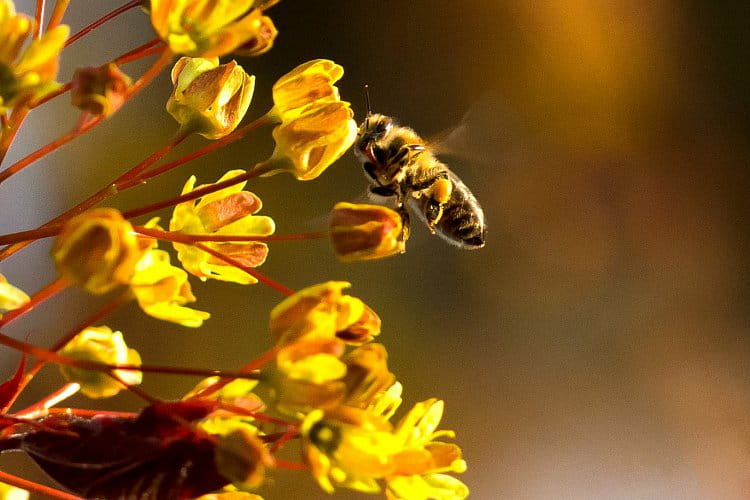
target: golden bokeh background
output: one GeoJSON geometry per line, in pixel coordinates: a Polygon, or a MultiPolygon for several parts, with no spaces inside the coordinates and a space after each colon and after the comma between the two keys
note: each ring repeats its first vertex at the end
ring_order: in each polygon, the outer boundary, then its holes
{"type": "MultiPolygon", "coordinates": [[[[450,1],[372,2],[285,0],[270,12],[281,34],[269,54],[242,63],[258,80],[251,116],[260,116],[269,107],[271,83],[294,66],[312,58],[331,58],[347,69],[340,90],[361,119],[365,114],[362,86],[369,83],[374,110],[395,116],[428,137],[464,122],[463,151],[449,162],[484,205],[489,227],[487,247],[477,252],[460,251],[416,227],[406,255],[385,261],[344,265],[335,260],[326,242],[276,243],[262,271],[294,289],[333,278],[352,281],[353,291],[381,314],[391,367],[405,385],[405,405],[434,396],[446,400],[444,427],[456,430],[470,468],[463,477],[477,499],[621,498],[742,499],[750,495],[750,343],[748,307],[750,176],[748,172],[749,5],[745,2],[607,1],[450,1]]],[[[176,128],[164,107],[170,86],[165,75],[108,123],[0,186],[0,233],[26,229],[44,221],[97,188],[162,145],[176,128]]],[[[150,363],[233,368],[268,346],[267,313],[280,297],[270,288],[194,282],[197,305],[215,316],[197,332],[147,318],[132,305],[109,320],[150,363]]],[[[279,233],[320,229],[335,201],[358,199],[367,185],[353,156],[348,154],[319,179],[305,184],[284,175],[252,182],[251,188],[265,201],[263,212],[276,218],[279,233]]],[[[267,130],[117,198],[117,206],[132,207],[174,195],[191,172],[203,183],[264,158],[273,146],[267,130]]],[[[131,11],[72,46],[64,55],[61,81],[68,81],[75,66],[102,63],[154,37],[142,12],[131,11]]],[[[73,290],[7,331],[46,346],[100,302],[73,290]]],[[[69,129],[77,117],[63,97],[32,114],[10,156],[16,159],[69,129]]],[[[44,241],[0,265],[0,271],[30,292],[54,278],[44,241]]],[[[268,499],[327,498],[307,476],[276,473],[261,492],[268,499]]],[[[74,31],[120,4],[121,0],[73,1],[69,21],[74,31]]],[[[180,397],[195,381],[185,378],[148,376],[143,388],[165,397],[180,397]]],[[[0,467],[29,477],[40,477],[22,456],[2,456],[0,467]]],[[[52,368],[29,389],[27,403],[60,382],[52,368]]],[[[133,408],[139,401],[127,393],[105,403],[114,408],[133,408]]],[[[10,374],[18,356],[2,352],[3,375],[10,374]]],[[[179,147],[184,153],[205,143],[198,137],[179,147]]],[[[135,76],[146,67],[141,61],[125,68],[135,76]]],[[[33,12],[33,1],[16,2],[20,11],[33,12]]],[[[81,397],[70,404],[93,405],[81,397]]],[[[342,498],[365,498],[344,491],[342,498]]]]}

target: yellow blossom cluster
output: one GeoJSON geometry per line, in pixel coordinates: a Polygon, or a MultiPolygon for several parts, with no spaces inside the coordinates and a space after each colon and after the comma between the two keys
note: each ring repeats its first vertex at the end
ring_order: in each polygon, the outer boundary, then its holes
{"type": "MultiPolygon", "coordinates": [[[[392,420],[402,401],[402,387],[389,368],[387,347],[374,341],[381,333],[381,317],[361,299],[347,294],[348,281],[328,281],[294,292],[258,272],[269,255],[269,242],[284,237],[276,234],[276,221],[261,212],[261,197],[245,189],[249,179],[285,171],[302,181],[316,179],[351,147],[358,131],[350,103],[341,99],[337,85],[344,68],[330,60],[318,59],[302,64],[279,78],[272,87],[273,107],[252,123],[271,126],[275,146],[270,156],[243,169],[228,170],[214,183],[197,185],[197,177],[190,175],[178,197],[129,212],[83,205],[42,228],[57,235],[50,253],[63,285],[74,284],[97,296],[120,291],[117,304],[133,301],[150,317],[198,329],[212,314],[189,307],[195,300],[189,276],[247,285],[263,281],[288,295],[269,312],[270,350],[240,373],[206,378],[184,397],[184,402],[209,403],[207,416],[185,430],[210,437],[213,466],[228,484],[223,490],[202,496],[199,500],[263,500],[253,493],[273,467],[305,469],[326,493],[344,487],[366,493],[383,493],[391,500],[461,500],[469,494],[466,486],[452,475],[466,470],[460,447],[445,440],[455,437],[453,431],[439,429],[445,404],[436,398],[416,403],[399,421],[392,420]],[[138,226],[133,217],[171,206],[168,231],[159,226],[158,217],[138,226]],[[275,454],[288,440],[297,443],[300,462],[289,463],[275,454]],[[177,258],[174,264],[169,250],[159,249],[159,241],[171,243],[177,258]]],[[[165,107],[180,125],[174,145],[193,132],[222,146],[248,133],[248,127],[238,131],[253,98],[256,80],[235,61],[219,64],[219,57],[231,54],[254,57],[271,49],[278,31],[265,12],[277,0],[151,0],[143,5],[159,38],[151,44],[166,54],[164,61],[181,54],[171,71],[173,89],[165,107]]],[[[65,26],[52,27],[30,41],[35,21],[16,14],[11,0],[0,0],[0,113],[43,98],[56,88],[57,60],[69,33],[65,26]]],[[[59,344],[60,371],[70,386],[91,398],[111,397],[142,382],[141,355],[126,344],[123,333],[92,321],[59,344]]],[[[333,207],[328,232],[335,256],[346,262],[378,259],[404,253],[403,222],[399,213],[386,207],[341,202],[333,207]]],[[[136,85],[113,63],[78,70],[69,86],[74,104],[86,114],[108,117],[127,101],[136,85]]],[[[160,160],[167,148],[130,170],[102,192],[109,196],[173,168],[148,162],[160,160]]],[[[0,312],[33,308],[35,302],[0,275],[0,312]]]]}
{"type": "Polygon", "coordinates": [[[369,342],[380,333],[380,318],[359,299],[342,293],[349,283],[332,281],[304,289],[284,300],[271,311],[270,327],[279,348],[275,366],[267,370],[274,407],[280,412],[300,419],[304,458],[319,485],[326,491],[333,492],[335,485],[371,493],[381,491],[380,482],[384,483],[386,494],[392,499],[461,499],[469,495],[466,486],[446,472],[460,473],[466,469],[459,446],[438,440],[444,437],[453,438],[453,431],[437,430],[443,411],[443,401],[433,399],[418,403],[395,426],[388,421],[401,403],[401,386],[387,367],[387,354],[384,345],[369,342]],[[357,347],[346,353],[346,343],[357,347]]]}
{"type": "Polygon", "coordinates": [[[69,33],[68,26],[59,26],[47,31],[39,38],[33,39],[27,44],[27,40],[31,35],[36,25],[34,20],[26,16],[17,14],[12,0],[0,0],[0,114],[6,113],[8,109],[20,103],[26,103],[43,97],[56,89],[58,85],[55,81],[58,70],[58,58],[69,33]]]}

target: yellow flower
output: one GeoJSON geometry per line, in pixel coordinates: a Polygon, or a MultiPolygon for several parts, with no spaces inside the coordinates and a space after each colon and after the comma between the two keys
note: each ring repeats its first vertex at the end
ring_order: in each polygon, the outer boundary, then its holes
{"type": "Polygon", "coordinates": [[[330,225],[331,240],[336,256],[343,261],[350,261],[378,259],[405,252],[405,245],[401,237],[403,228],[401,216],[395,211],[383,206],[342,202],[335,205],[331,214],[330,225]]]}
{"type": "Polygon", "coordinates": [[[195,57],[219,57],[227,54],[256,37],[263,27],[261,9],[253,8],[254,0],[150,0],[150,15],[152,24],[159,37],[166,42],[172,52],[195,57]]]}
{"type": "Polygon", "coordinates": [[[6,278],[0,273],[0,318],[2,318],[2,312],[5,312],[17,309],[28,303],[30,299],[28,295],[18,288],[10,284],[6,278]]]}
{"type": "Polygon", "coordinates": [[[262,441],[250,430],[246,428],[239,428],[229,433],[221,436],[215,450],[215,461],[217,469],[226,479],[245,488],[254,488],[260,485],[264,479],[265,469],[274,465],[274,459],[262,441]]]}
{"type": "Polygon", "coordinates": [[[174,87],[166,106],[168,111],[181,125],[184,129],[197,133],[209,139],[217,139],[225,136],[232,132],[242,120],[250,104],[254,91],[255,77],[249,75],[234,60],[222,65],[218,65],[218,58],[211,59],[183,57],[173,67],[171,76],[174,87]]]}
{"type": "MultiPolygon", "coordinates": [[[[170,223],[170,230],[193,235],[218,235],[268,236],[275,231],[274,221],[269,217],[252,215],[260,210],[262,206],[261,200],[251,192],[243,191],[246,182],[242,182],[207,195],[196,201],[185,202],[176,206],[170,223]]],[[[244,271],[228,264],[191,245],[175,243],[173,245],[185,270],[205,281],[209,278],[243,284],[257,283],[256,279],[244,271]]],[[[264,242],[204,242],[205,245],[232,258],[249,267],[257,267],[265,261],[269,249],[264,242]]],[[[182,195],[191,192],[195,189],[196,177],[192,176],[183,187],[182,195]]],[[[242,170],[233,170],[226,173],[216,182],[220,182],[244,173],[242,170]]]]}
{"type": "Polygon", "coordinates": [[[143,250],[129,222],[123,218],[118,210],[110,208],[100,208],[87,211],[69,220],[56,240],[50,253],[60,274],[94,294],[103,294],[122,284],[127,284],[133,275],[136,265],[143,254],[143,250]]]}
{"type": "Polygon", "coordinates": [[[4,483],[0,482],[0,499],[5,500],[27,500],[29,497],[29,492],[26,490],[4,483]]]}
{"type": "Polygon", "coordinates": [[[184,304],[196,301],[192,293],[186,272],[170,264],[169,253],[156,249],[150,249],[138,263],[135,274],[130,282],[131,288],[140,306],[145,313],[156,318],[176,323],[188,327],[200,327],[204,321],[210,317],[209,313],[184,307],[184,304]]]}
{"type": "MultiPolygon", "coordinates": [[[[141,365],[141,359],[137,351],[128,348],[120,331],[113,332],[108,326],[92,327],[87,328],[77,335],[60,350],[60,354],[80,360],[92,361],[109,364],[124,364],[141,365]]],[[[104,398],[116,395],[123,387],[119,382],[105,373],[91,370],[87,370],[65,365],[60,365],[60,370],[67,381],[80,384],[82,393],[92,398],[104,398]]],[[[115,370],[114,373],[127,384],[132,385],[140,384],[142,380],[142,372],[127,370],[115,370]]]]}
{"type": "Polygon", "coordinates": [[[443,414],[443,401],[431,399],[415,405],[396,427],[394,434],[403,449],[393,456],[394,470],[387,480],[389,498],[406,500],[419,499],[432,499],[459,500],[468,496],[468,489],[461,481],[442,473],[447,472],[461,473],[466,470],[466,463],[463,459],[460,448],[454,444],[435,440],[441,437],[455,437],[453,431],[436,431],[443,414]]]}
{"type": "Polygon", "coordinates": [[[369,341],[380,333],[380,318],[359,299],[343,294],[342,290],[350,286],[348,282],[330,281],[325,283],[306,288],[285,299],[272,309],[270,316],[270,328],[276,340],[277,345],[286,345],[305,337],[333,338],[337,337],[350,344],[359,345],[369,341]]]}
{"type": "Polygon", "coordinates": [[[340,404],[344,397],[346,388],[343,379],[347,369],[345,364],[339,359],[345,350],[343,342],[335,338],[309,338],[299,340],[281,349],[277,356],[276,370],[269,379],[273,388],[272,396],[277,410],[287,414],[296,415],[318,408],[334,408],[340,404]]]}
{"type": "Polygon", "coordinates": [[[387,421],[362,410],[345,407],[340,407],[327,413],[320,410],[311,411],[302,423],[300,430],[303,440],[303,449],[304,455],[314,477],[322,489],[330,493],[334,492],[334,484],[368,493],[375,493],[381,490],[377,480],[384,478],[392,473],[395,466],[391,458],[400,448],[398,441],[393,434],[387,421]]]}
{"type": "Polygon", "coordinates": [[[338,89],[333,85],[343,74],[342,67],[328,60],[314,60],[299,66],[277,81],[273,89],[274,107],[268,115],[281,123],[272,130],[276,145],[273,155],[268,161],[269,175],[282,171],[289,171],[299,180],[310,180],[317,177],[352,145],[356,136],[357,128],[349,102],[340,101],[338,89]]]}
{"type": "Polygon", "coordinates": [[[26,40],[33,31],[35,26],[34,20],[23,15],[17,15],[12,0],[0,0],[0,113],[4,114],[10,108],[19,103],[42,98],[60,86],[54,81],[57,75],[59,55],[69,34],[69,28],[62,25],[46,32],[38,39],[33,40],[22,50],[26,40]]]}
{"type": "Polygon", "coordinates": [[[127,94],[132,82],[130,78],[113,62],[99,67],[92,67],[80,68],[75,71],[73,79],[73,86],[71,90],[71,100],[73,105],[83,110],[95,115],[109,116],[118,110],[125,101],[127,94]]]}

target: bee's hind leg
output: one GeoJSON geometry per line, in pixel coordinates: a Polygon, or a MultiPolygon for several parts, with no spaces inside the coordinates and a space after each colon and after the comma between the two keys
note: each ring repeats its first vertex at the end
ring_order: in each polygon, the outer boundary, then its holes
{"type": "Polygon", "coordinates": [[[399,241],[404,243],[408,240],[410,233],[410,217],[408,211],[403,203],[399,203],[396,209],[397,212],[401,218],[402,224],[402,228],[401,233],[399,237],[399,241]]]}

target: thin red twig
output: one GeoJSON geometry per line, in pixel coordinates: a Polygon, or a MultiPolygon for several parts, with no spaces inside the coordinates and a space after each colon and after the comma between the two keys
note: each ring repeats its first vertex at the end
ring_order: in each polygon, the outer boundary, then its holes
{"type": "Polygon", "coordinates": [[[97,20],[93,22],[69,38],[65,44],[65,48],[73,43],[108,21],[129,10],[142,4],[141,0],[133,0],[114,10],[97,20]]]}
{"type": "Polygon", "coordinates": [[[44,287],[32,296],[31,295],[30,301],[19,308],[9,312],[0,319],[0,327],[5,326],[32,310],[38,305],[65,289],[68,285],[67,281],[62,278],[57,278],[57,279],[44,286],[44,287]]]}
{"type": "Polygon", "coordinates": [[[44,496],[50,498],[65,500],[85,500],[83,498],[49,487],[0,471],[0,481],[44,496]]]}

